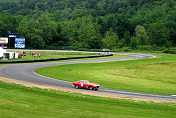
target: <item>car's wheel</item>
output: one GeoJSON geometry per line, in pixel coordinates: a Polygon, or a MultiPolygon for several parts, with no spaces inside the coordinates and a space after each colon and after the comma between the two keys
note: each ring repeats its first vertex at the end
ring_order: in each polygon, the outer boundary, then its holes
{"type": "Polygon", "coordinates": [[[91,86],[89,86],[89,90],[93,90],[93,87],[91,86]]]}
{"type": "Polygon", "coordinates": [[[98,90],[98,88],[95,88],[95,90],[98,90]]]}
{"type": "Polygon", "coordinates": [[[75,85],[75,88],[78,89],[80,87],[77,85],[75,85]]]}

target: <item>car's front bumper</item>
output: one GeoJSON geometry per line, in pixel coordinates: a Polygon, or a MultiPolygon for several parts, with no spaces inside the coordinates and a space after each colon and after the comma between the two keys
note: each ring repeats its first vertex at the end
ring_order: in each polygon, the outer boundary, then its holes
{"type": "Polygon", "coordinates": [[[101,86],[97,86],[93,89],[99,89],[100,87],[101,86]]]}

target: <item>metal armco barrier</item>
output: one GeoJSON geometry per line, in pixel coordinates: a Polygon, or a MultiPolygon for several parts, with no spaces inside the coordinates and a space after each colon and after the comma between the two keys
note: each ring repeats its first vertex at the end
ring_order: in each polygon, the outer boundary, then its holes
{"type": "Polygon", "coordinates": [[[77,59],[87,58],[91,58],[104,57],[113,56],[113,54],[109,54],[111,55],[104,55],[90,56],[86,56],[78,57],[74,57],[60,58],[47,59],[35,60],[29,60],[19,61],[15,61],[1,62],[0,63],[1,64],[15,63],[26,63],[39,62],[53,61],[60,60],[64,60],[77,59]]]}

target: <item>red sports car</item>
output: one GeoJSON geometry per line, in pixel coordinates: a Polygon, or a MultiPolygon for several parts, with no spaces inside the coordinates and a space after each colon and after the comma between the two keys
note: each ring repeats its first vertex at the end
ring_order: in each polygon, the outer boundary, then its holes
{"type": "Polygon", "coordinates": [[[98,90],[100,87],[100,85],[98,84],[88,82],[90,81],[84,80],[79,80],[81,81],[73,82],[73,85],[76,89],[81,88],[86,88],[91,90],[95,89],[93,90],[98,90]]]}
{"type": "Polygon", "coordinates": [[[23,51],[18,54],[21,56],[26,56],[26,52],[23,51]]]}

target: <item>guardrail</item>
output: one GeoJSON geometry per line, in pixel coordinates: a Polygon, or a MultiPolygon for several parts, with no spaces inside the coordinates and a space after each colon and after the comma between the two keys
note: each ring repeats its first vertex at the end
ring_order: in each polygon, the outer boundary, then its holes
{"type": "Polygon", "coordinates": [[[77,59],[90,58],[104,57],[113,56],[113,54],[109,54],[111,55],[104,55],[90,56],[74,57],[60,58],[58,58],[47,59],[35,60],[30,60],[16,61],[12,61],[0,62],[0,64],[16,63],[27,63],[40,62],[52,61],[63,60],[77,59]]]}

